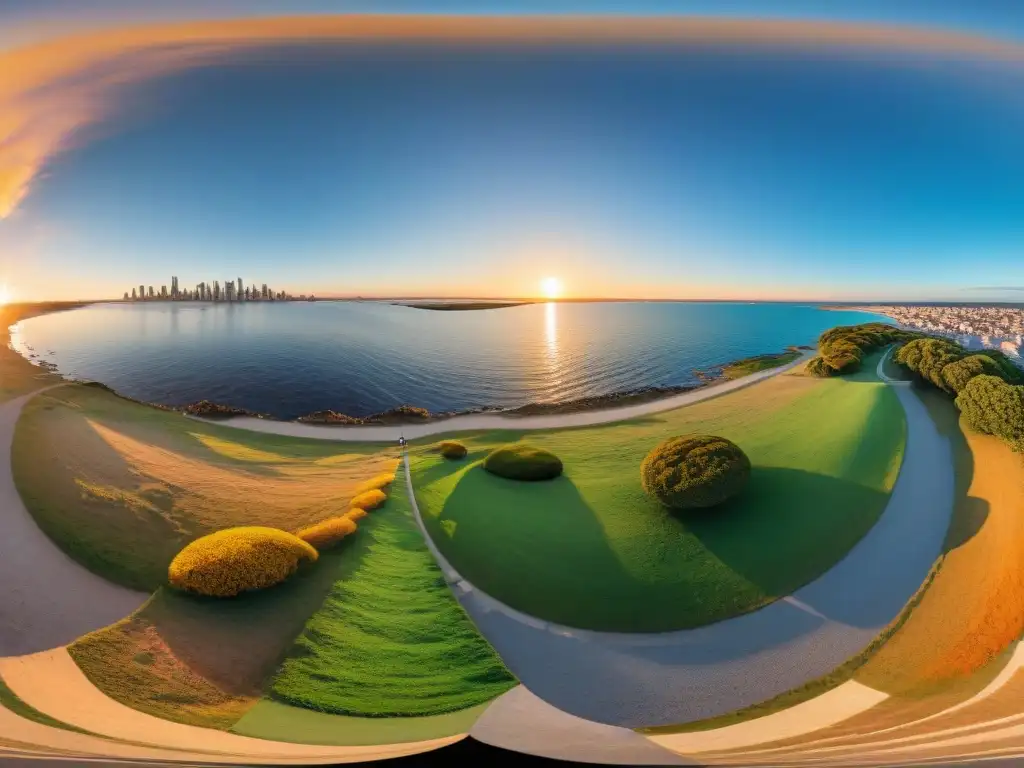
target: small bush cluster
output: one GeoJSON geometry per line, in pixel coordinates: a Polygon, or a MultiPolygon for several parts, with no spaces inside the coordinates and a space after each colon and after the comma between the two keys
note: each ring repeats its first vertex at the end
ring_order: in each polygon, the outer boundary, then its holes
{"type": "Polygon", "coordinates": [[[298,537],[278,529],[263,527],[237,527],[219,531],[191,542],[171,562],[168,573],[170,584],[177,588],[206,596],[229,597],[248,591],[260,590],[282,582],[295,572],[303,561],[315,562],[318,557],[317,550],[298,537]]]}
{"type": "Polygon", "coordinates": [[[372,489],[356,495],[350,502],[351,507],[363,509],[367,511],[372,511],[382,506],[387,499],[387,495],[382,489],[372,489]]]}
{"type": "Polygon", "coordinates": [[[443,458],[453,460],[463,459],[468,453],[467,447],[463,443],[456,441],[443,441],[438,444],[437,449],[443,458]]]}
{"type": "MultiPolygon", "coordinates": [[[[347,514],[344,516],[332,517],[301,530],[297,533],[297,537],[319,550],[327,548],[336,544],[357,531],[357,523],[347,514]]],[[[360,510],[365,515],[365,510],[360,510]]]]}
{"type": "Polygon", "coordinates": [[[882,323],[867,323],[853,326],[838,326],[822,333],[818,340],[818,355],[808,362],[806,369],[810,374],[821,377],[834,376],[853,372],[859,369],[865,355],[890,344],[908,341],[920,337],[918,333],[904,330],[882,323]]]}
{"type": "Polygon", "coordinates": [[[357,521],[365,517],[369,514],[367,510],[359,507],[351,507],[345,514],[345,516],[352,521],[357,521]]]}
{"type": "Polygon", "coordinates": [[[645,491],[668,508],[682,510],[712,507],[718,505],[742,491],[749,481],[751,466],[749,459],[736,444],[724,438],[711,435],[689,435],[669,438],[653,449],[645,458],[641,465],[641,481],[645,491]]]}
{"type": "Polygon", "coordinates": [[[501,447],[491,452],[484,460],[483,469],[502,478],[525,481],[539,481],[553,479],[562,474],[563,468],[561,460],[551,452],[522,443],[517,443],[501,447]]]}
{"type": "Polygon", "coordinates": [[[382,473],[358,485],[355,492],[357,495],[372,490],[380,490],[386,494],[395,478],[395,473],[382,473]]]}

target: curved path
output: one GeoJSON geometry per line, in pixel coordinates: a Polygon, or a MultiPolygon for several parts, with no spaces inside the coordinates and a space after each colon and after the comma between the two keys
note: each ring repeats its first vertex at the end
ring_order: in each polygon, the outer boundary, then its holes
{"type": "MultiPolygon", "coordinates": [[[[434,545],[424,529],[426,540],[462,605],[511,670],[529,690],[553,706],[580,717],[607,724],[634,727],[693,722],[759,703],[825,675],[865,648],[900,612],[922,583],[941,550],[953,508],[954,485],[952,452],[948,440],[939,433],[922,403],[909,387],[895,386],[896,393],[906,413],[908,434],[903,464],[886,508],[876,525],[833,568],[792,595],[751,613],[697,629],[653,634],[606,633],[575,629],[537,620],[496,601],[461,578],[434,545]]],[[[423,529],[411,483],[407,452],[404,464],[415,516],[423,529]]]]}
{"type": "Polygon", "coordinates": [[[11,453],[16,423],[24,405],[33,397],[52,388],[48,388],[0,404],[0,582],[4,596],[0,603],[0,657],[26,654],[66,645],[82,635],[122,619],[138,608],[150,596],[111,583],[85,569],[56,546],[39,528],[23,504],[14,482],[11,465],[11,453]]]}
{"type": "MultiPolygon", "coordinates": [[[[272,741],[168,721],[130,708],[106,696],[89,681],[64,648],[21,657],[0,659],[0,675],[16,695],[29,705],[63,722],[86,730],[99,737],[127,740],[144,745],[141,750],[178,750],[191,753],[180,758],[184,761],[264,763],[274,764],[359,762],[421,753],[449,745],[465,738],[464,734],[428,740],[373,746],[324,746],[272,741]]],[[[56,733],[43,746],[57,747],[56,733]]],[[[122,754],[127,747],[122,746],[106,755],[122,754]]]]}
{"type": "Polygon", "coordinates": [[[349,442],[394,442],[403,434],[408,440],[460,431],[500,429],[523,430],[557,429],[597,425],[630,419],[671,410],[723,395],[751,385],[795,368],[814,356],[815,352],[803,350],[801,357],[791,363],[736,379],[724,381],[684,393],[631,406],[536,416],[505,416],[498,414],[470,414],[419,424],[368,426],[336,426],[267,420],[253,417],[239,417],[223,420],[189,417],[202,422],[235,428],[294,437],[349,442]]]}

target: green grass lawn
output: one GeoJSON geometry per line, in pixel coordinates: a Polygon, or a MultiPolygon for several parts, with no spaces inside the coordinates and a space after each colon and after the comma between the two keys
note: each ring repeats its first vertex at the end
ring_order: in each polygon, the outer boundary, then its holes
{"type": "Polygon", "coordinates": [[[327,713],[373,717],[436,715],[461,710],[489,701],[515,685],[514,679],[460,607],[446,585],[414,522],[401,471],[386,506],[364,518],[345,555],[352,571],[339,579],[288,655],[271,684],[268,694],[277,701],[327,713]]]}
{"type": "Polygon", "coordinates": [[[727,379],[736,379],[766,370],[777,368],[795,361],[803,354],[798,350],[793,349],[780,353],[760,355],[735,361],[723,367],[722,374],[727,379]]]}
{"type": "Polygon", "coordinates": [[[377,718],[355,717],[324,713],[288,705],[264,698],[230,729],[236,734],[259,738],[297,743],[342,746],[357,746],[402,743],[437,739],[467,733],[491,702],[447,714],[417,717],[387,717],[377,718]]]}
{"type": "Polygon", "coordinates": [[[41,394],[27,404],[17,424],[13,447],[12,470],[20,496],[42,530],[73,558],[97,574],[130,588],[151,591],[166,583],[168,563],[187,542],[216,530],[237,525],[267,525],[293,531],[345,511],[362,480],[393,471],[399,458],[393,446],[336,443],[280,437],[202,423],[175,413],[134,403],[97,388],[71,384],[41,394]]]}
{"type": "Polygon", "coordinates": [[[471,452],[464,461],[448,461],[427,449],[436,441],[417,441],[412,478],[429,533],[455,568],[479,589],[527,614],[571,626],[614,631],[663,631],[700,626],[746,612],[793,592],[831,567],[870,529],[884,509],[902,459],[907,425],[896,394],[875,379],[876,354],[853,377],[822,380],[791,373],[684,408],[618,424],[545,432],[494,431],[459,435],[471,452]],[[737,442],[754,465],[748,489],[719,509],[685,515],[671,514],[643,493],[638,470],[645,455],[664,438],[692,432],[717,434],[737,442]],[[564,461],[565,475],[551,482],[525,483],[493,477],[479,463],[494,446],[522,439],[553,452],[564,461]]]}

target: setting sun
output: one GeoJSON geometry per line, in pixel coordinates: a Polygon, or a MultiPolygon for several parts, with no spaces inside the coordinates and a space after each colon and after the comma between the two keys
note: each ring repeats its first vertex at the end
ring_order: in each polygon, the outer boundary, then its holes
{"type": "Polygon", "coordinates": [[[11,291],[6,284],[0,284],[0,306],[5,305],[11,301],[12,295],[11,291]]]}
{"type": "Polygon", "coordinates": [[[543,295],[547,298],[552,299],[558,298],[562,292],[562,288],[561,281],[555,277],[548,277],[542,280],[541,285],[543,295]]]}

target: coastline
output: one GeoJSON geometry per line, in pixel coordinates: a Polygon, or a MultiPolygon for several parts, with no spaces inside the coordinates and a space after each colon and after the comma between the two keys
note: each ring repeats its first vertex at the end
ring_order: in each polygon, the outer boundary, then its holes
{"type": "Polygon", "coordinates": [[[80,308],[97,302],[55,302],[5,307],[14,311],[13,318],[5,325],[8,335],[5,354],[15,356],[22,366],[35,372],[34,379],[45,379],[47,383],[75,384],[101,389],[125,401],[212,422],[228,424],[235,419],[255,419],[268,422],[300,424],[323,427],[384,426],[407,426],[442,422],[461,417],[481,415],[498,415],[511,421],[531,418],[620,409],[666,400],[738,379],[732,372],[751,362],[768,362],[766,369],[785,366],[793,360],[792,353],[816,349],[807,345],[792,345],[780,352],[760,354],[711,366],[707,369],[693,371],[699,383],[662,386],[654,385],[554,402],[530,402],[514,407],[484,406],[455,410],[435,412],[416,406],[405,404],[364,416],[353,416],[331,410],[319,411],[293,418],[284,418],[222,403],[203,400],[175,406],[132,398],[101,382],[69,378],[60,374],[49,361],[26,357],[13,347],[9,328],[22,320],[50,313],[80,308]]]}

